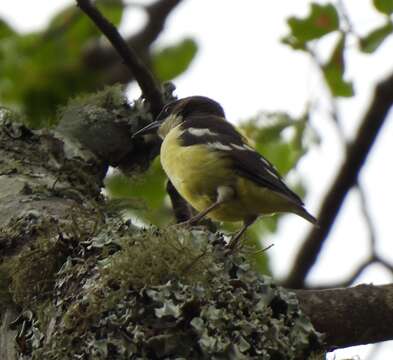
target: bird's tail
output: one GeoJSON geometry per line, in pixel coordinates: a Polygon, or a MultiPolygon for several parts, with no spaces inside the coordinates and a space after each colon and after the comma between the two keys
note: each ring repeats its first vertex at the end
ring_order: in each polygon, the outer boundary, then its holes
{"type": "Polygon", "coordinates": [[[304,207],[296,207],[293,212],[311,223],[316,226],[318,226],[318,222],[316,218],[309,213],[304,207]]]}

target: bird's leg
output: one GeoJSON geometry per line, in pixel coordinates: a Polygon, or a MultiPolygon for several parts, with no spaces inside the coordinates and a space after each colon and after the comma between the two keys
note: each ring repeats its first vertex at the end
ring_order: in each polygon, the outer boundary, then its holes
{"type": "Polygon", "coordinates": [[[228,248],[233,251],[236,247],[237,246],[240,239],[250,225],[254,224],[253,223],[257,218],[257,216],[254,216],[244,220],[243,226],[237,234],[232,238],[228,244],[228,248]]]}
{"type": "Polygon", "coordinates": [[[191,226],[196,224],[205,216],[211,211],[218,207],[218,206],[222,204],[222,202],[221,202],[217,200],[217,201],[204,210],[200,212],[185,222],[186,224],[191,225],[191,226]]]}
{"type": "Polygon", "coordinates": [[[217,190],[217,200],[207,208],[188,220],[184,223],[191,226],[196,224],[204,217],[210,212],[215,209],[222,204],[229,200],[233,198],[235,194],[233,188],[229,186],[220,186],[217,190]]]}

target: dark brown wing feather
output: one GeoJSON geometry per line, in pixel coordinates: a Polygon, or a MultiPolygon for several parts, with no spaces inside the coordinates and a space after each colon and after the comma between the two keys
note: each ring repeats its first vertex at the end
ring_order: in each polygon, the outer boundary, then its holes
{"type": "Polygon", "coordinates": [[[298,205],[302,207],[303,203],[299,196],[292,191],[286,186],[281,177],[273,165],[265,159],[256,151],[245,147],[241,150],[235,147],[245,145],[243,136],[238,132],[234,126],[221,117],[205,115],[189,116],[182,124],[183,133],[181,136],[182,146],[190,146],[200,144],[219,143],[232,149],[228,150],[221,150],[218,148],[214,151],[220,151],[224,157],[229,157],[232,163],[234,170],[238,175],[251,180],[257,184],[277,192],[285,196],[298,205]],[[208,129],[211,133],[197,136],[186,130],[191,128],[194,129],[208,129]]]}

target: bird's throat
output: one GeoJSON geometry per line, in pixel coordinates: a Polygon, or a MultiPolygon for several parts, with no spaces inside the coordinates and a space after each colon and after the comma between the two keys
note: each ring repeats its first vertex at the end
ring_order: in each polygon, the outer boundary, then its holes
{"type": "Polygon", "coordinates": [[[158,130],[158,134],[163,140],[171,130],[177,126],[183,121],[182,116],[174,114],[171,114],[164,120],[158,130]]]}

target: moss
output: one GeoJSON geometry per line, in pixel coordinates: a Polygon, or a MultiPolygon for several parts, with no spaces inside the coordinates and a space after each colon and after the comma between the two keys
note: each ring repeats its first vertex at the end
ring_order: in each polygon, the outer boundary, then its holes
{"type": "Polygon", "coordinates": [[[52,297],[48,297],[44,300],[42,300],[36,304],[35,308],[34,306],[35,311],[35,315],[38,321],[39,327],[42,331],[43,331],[48,328],[50,322],[54,317],[55,309],[56,309],[52,301],[52,297]]]}
{"type": "Polygon", "coordinates": [[[13,305],[12,296],[10,292],[10,284],[11,282],[9,265],[7,262],[3,262],[0,266],[0,312],[1,312],[11,305],[13,305]]]}
{"type": "Polygon", "coordinates": [[[12,219],[10,223],[1,231],[0,238],[5,239],[13,245],[14,250],[20,248],[18,255],[9,254],[9,256],[4,258],[0,268],[0,303],[7,303],[10,297],[13,303],[23,309],[35,307],[32,304],[48,298],[52,294],[56,273],[64,262],[66,257],[66,251],[63,243],[57,236],[59,232],[58,225],[56,221],[52,219],[46,219],[37,211],[31,211],[16,219],[12,219]]]}
{"type": "Polygon", "coordinates": [[[152,120],[148,105],[141,100],[135,102],[131,107],[120,85],[114,85],[92,95],[88,95],[71,100],[65,107],[60,110],[59,115],[60,121],[56,130],[61,136],[73,142],[73,146],[80,146],[91,151],[96,157],[104,162],[117,166],[122,159],[128,154],[134,150],[133,144],[130,140],[132,134],[137,129],[152,120]]]}
{"type": "Polygon", "coordinates": [[[305,359],[321,346],[319,336],[301,312],[294,294],[277,287],[271,280],[257,274],[241,254],[228,253],[221,237],[202,231],[192,231],[179,227],[173,227],[163,230],[143,230],[115,228],[112,233],[102,232],[83,245],[92,252],[83,262],[70,263],[59,272],[56,284],[59,301],[57,325],[50,342],[42,345],[33,352],[33,358],[66,359],[77,357],[92,359],[160,358],[165,359],[183,358],[192,359],[305,359]]]}
{"type": "Polygon", "coordinates": [[[82,222],[71,222],[69,228],[70,238],[63,232],[60,240],[39,230],[34,247],[27,247],[14,259],[0,265],[0,275],[6,282],[3,292],[17,304],[32,311],[25,311],[14,325],[25,346],[23,356],[35,359],[59,360],[78,358],[99,360],[140,358],[149,359],[265,359],[288,360],[307,359],[314,351],[322,348],[320,337],[300,310],[295,295],[276,286],[271,280],[256,273],[241,252],[229,253],[221,236],[204,231],[176,226],[161,230],[156,229],[140,230],[118,218],[107,218],[105,228],[98,225],[92,230],[82,222]]]}
{"type": "Polygon", "coordinates": [[[205,283],[209,280],[209,269],[215,265],[215,261],[207,233],[172,227],[165,230],[145,230],[130,238],[123,239],[120,250],[104,262],[101,271],[105,282],[126,289],[139,289],[143,287],[162,285],[171,280],[179,280],[186,284],[205,283]]]}
{"type": "Polygon", "coordinates": [[[23,308],[30,307],[32,302],[44,299],[50,295],[53,288],[56,273],[65,260],[64,250],[60,242],[51,240],[44,237],[35,241],[34,246],[26,248],[17,256],[9,262],[8,267],[10,279],[10,291],[13,301],[23,308]]]}

